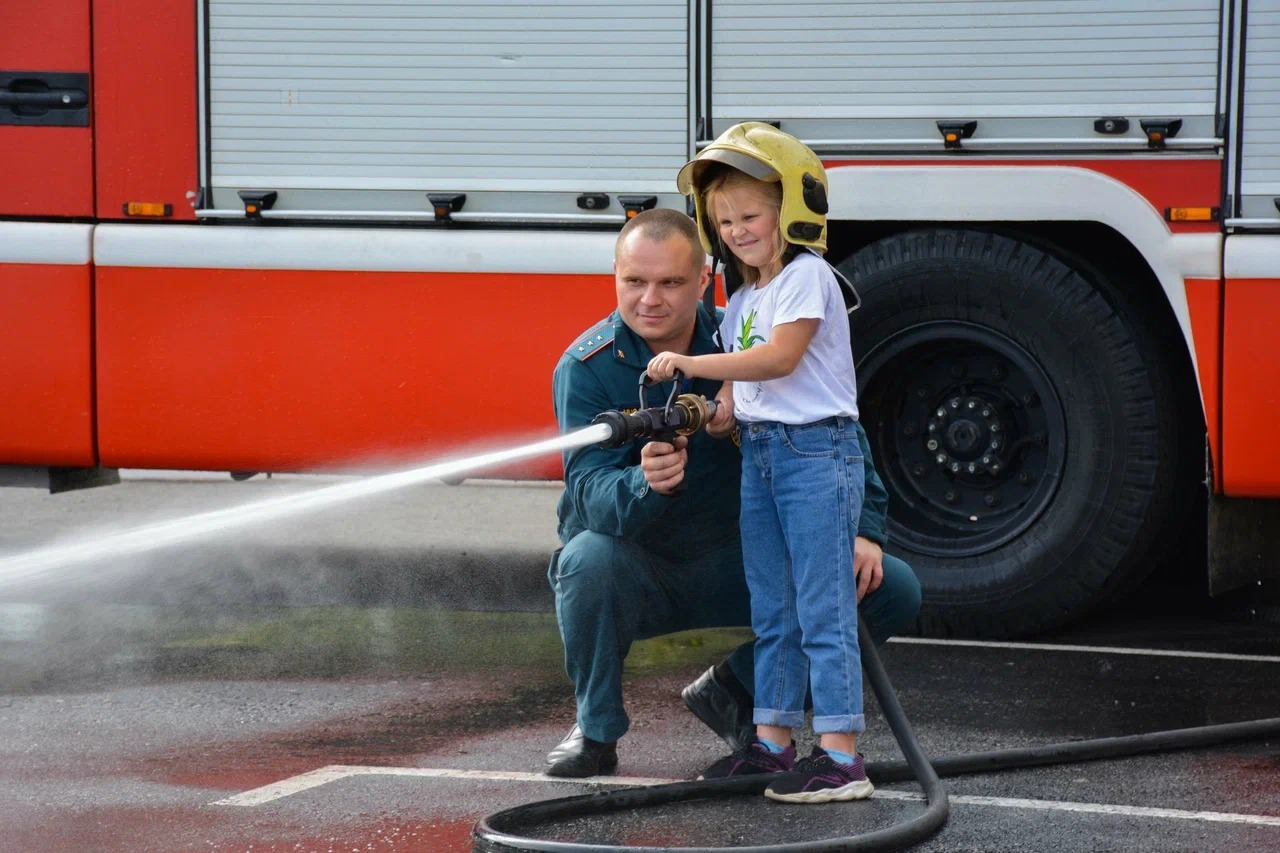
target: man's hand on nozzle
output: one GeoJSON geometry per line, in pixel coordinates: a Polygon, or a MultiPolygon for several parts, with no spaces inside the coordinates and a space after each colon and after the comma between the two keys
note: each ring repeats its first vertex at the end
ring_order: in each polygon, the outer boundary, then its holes
{"type": "Polygon", "coordinates": [[[661,494],[671,495],[684,479],[684,471],[687,464],[687,449],[688,439],[684,436],[675,436],[674,444],[660,441],[647,442],[641,449],[641,469],[651,489],[661,494]]]}
{"type": "Polygon", "coordinates": [[[716,413],[705,428],[708,434],[716,438],[722,438],[731,434],[736,425],[731,381],[725,381],[714,399],[717,405],[716,413]]]}
{"type": "Polygon", "coordinates": [[[678,370],[688,378],[692,378],[696,375],[692,371],[693,357],[671,352],[662,352],[655,356],[647,365],[646,372],[652,382],[665,382],[674,378],[674,373],[678,370]]]}

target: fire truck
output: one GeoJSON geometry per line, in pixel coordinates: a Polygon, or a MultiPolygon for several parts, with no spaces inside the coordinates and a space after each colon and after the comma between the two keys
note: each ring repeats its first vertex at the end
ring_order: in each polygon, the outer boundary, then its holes
{"type": "MultiPolygon", "coordinates": [[[[549,374],[568,342],[613,307],[612,244],[627,215],[654,206],[686,208],[673,183],[679,166],[739,120],[773,121],[822,155],[830,176],[830,260],[855,283],[863,304],[851,317],[862,415],[891,499],[891,549],[912,563],[925,585],[924,632],[1016,636],[1055,627],[1122,596],[1158,567],[1193,566],[1214,593],[1274,580],[1280,455],[1266,437],[1280,412],[1280,362],[1268,344],[1280,316],[1280,0],[910,0],[889,4],[763,0],[172,0],[46,0],[37,13],[16,3],[0,6],[0,460],[4,481],[62,489],[106,481],[120,467],[299,472],[391,466],[552,431],[549,374]]],[[[498,472],[510,477],[557,478],[558,458],[498,472]]]]}

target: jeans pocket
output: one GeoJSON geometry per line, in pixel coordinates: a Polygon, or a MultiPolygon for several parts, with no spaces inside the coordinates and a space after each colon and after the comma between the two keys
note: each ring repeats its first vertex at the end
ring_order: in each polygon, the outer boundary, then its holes
{"type": "Polygon", "coordinates": [[[780,436],[781,444],[794,455],[807,458],[832,458],[836,456],[836,443],[831,425],[821,424],[794,425],[780,425],[780,436]]]}

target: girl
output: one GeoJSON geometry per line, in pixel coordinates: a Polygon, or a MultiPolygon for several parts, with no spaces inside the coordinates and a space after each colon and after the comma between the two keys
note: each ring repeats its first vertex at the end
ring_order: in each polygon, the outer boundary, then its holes
{"type": "Polygon", "coordinates": [[[739,427],[743,460],[740,529],[755,635],[755,742],[706,769],[702,778],[787,771],[764,792],[774,800],[808,803],[863,799],[873,793],[855,744],[864,723],[853,550],[863,491],[863,463],[856,434],[857,400],[846,308],[840,281],[818,252],[825,251],[826,175],[818,158],[798,140],[764,123],[735,125],[682,169],[678,181],[682,192],[692,194],[706,249],[731,263],[724,280],[740,279],[743,285],[730,295],[720,332],[729,352],[692,357],[664,351],[646,368],[652,380],[668,380],[677,369],[687,376],[726,380],[739,427]],[[809,757],[796,763],[791,730],[803,723],[807,687],[813,694],[813,727],[821,742],[809,757]]]}

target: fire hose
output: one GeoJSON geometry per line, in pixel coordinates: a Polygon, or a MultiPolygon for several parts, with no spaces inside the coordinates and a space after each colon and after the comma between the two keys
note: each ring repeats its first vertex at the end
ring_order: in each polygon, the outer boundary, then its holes
{"type": "MultiPolygon", "coordinates": [[[[1191,748],[1280,735],[1280,717],[1135,735],[957,755],[933,759],[925,755],[898,700],[865,624],[858,624],[863,670],[906,762],[868,763],[867,776],[882,783],[916,780],[925,792],[926,808],[917,816],[885,828],[839,838],[761,846],[711,847],[647,847],[595,844],[534,838],[518,834],[517,829],[567,820],[678,803],[759,794],[780,774],[766,774],[630,788],[534,802],[507,809],[481,819],[472,830],[474,853],[506,853],[513,850],[546,853],[799,853],[900,850],[922,842],[940,830],[949,818],[949,799],[939,777],[1113,758],[1167,750],[1191,748]]],[[[677,395],[679,375],[665,406],[647,407],[645,397],[647,376],[641,375],[640,407],[632,412],[606,411],[591,422],[608,424],[613,432],[600,446],[618,447],[639,439],[671,440],[674,435],[689,435],[706,426],[716,414],[716,404],[693,394],[677,395]]]]}

